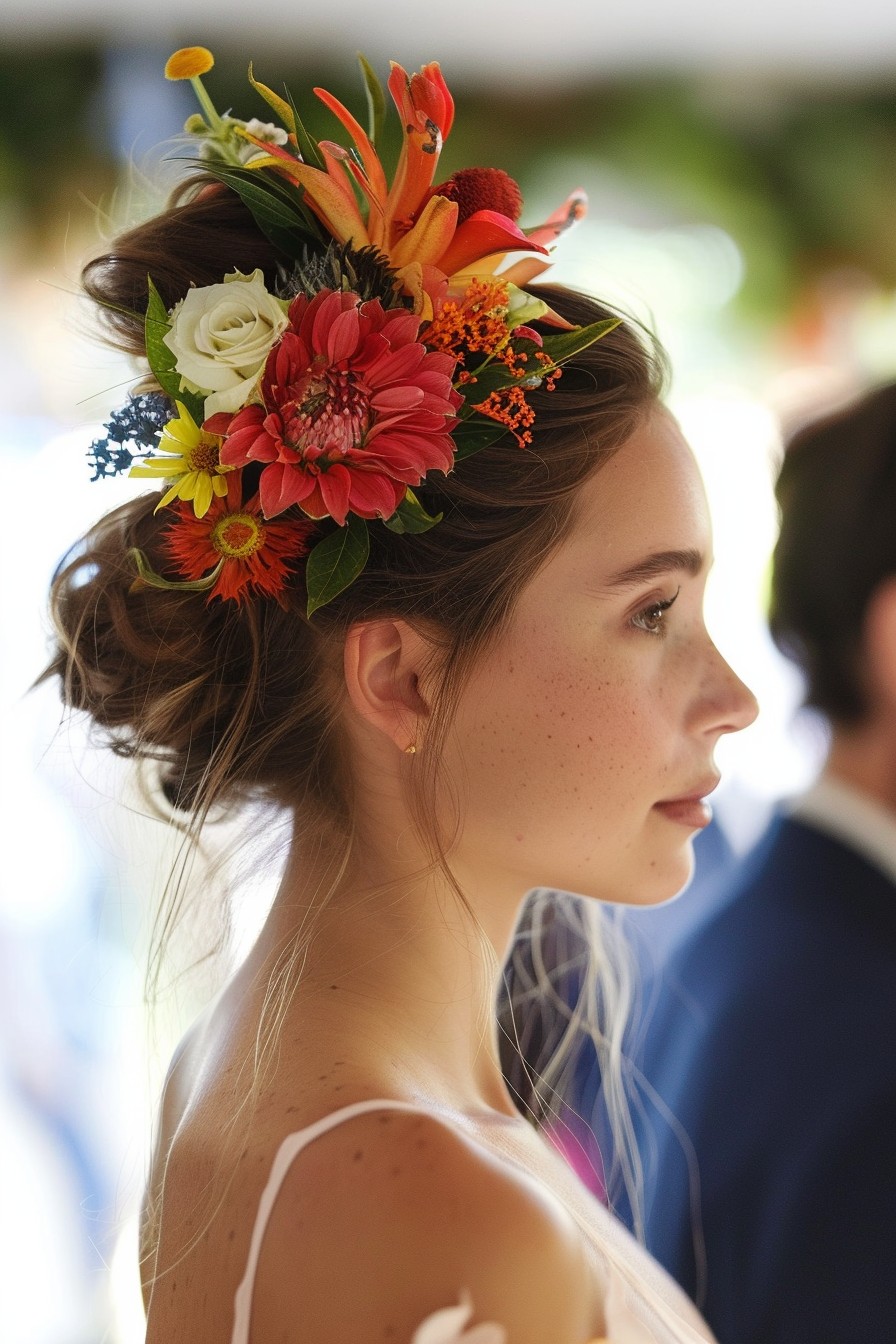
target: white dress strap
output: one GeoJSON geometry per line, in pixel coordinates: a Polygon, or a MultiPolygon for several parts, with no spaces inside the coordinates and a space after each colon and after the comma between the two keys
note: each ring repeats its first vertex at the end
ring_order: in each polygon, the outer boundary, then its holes
{"type": "Polygon", "coordinates": [[[343,1107],[285,1138],[277,1151],[267,1183],[261,1197],[252,1235],[246,1269],[235,1296],[234,1323],[231,1344],[249,1344],[250,1321],[254,1283],[263,1240],[276,1199],[293,1162],[300,1152],[316,1139],[339,1124],[366,1113],[384,1109],[432,1113],[422,1106],[396,1100],[370,1099],[343,1107]]]}
{"type": "MultiPolygon", "coordinates": [[[[654,1262],[644,1255],[640,1272],[614,1243],[618,1238],[599,1234],[596,1226],[590,1226],[579,1210],[560,1200],[598,1251],[605,1266],[605,1299],[606,1337],[591,1344],[712,1344],[712,1337],[693,1305],[654,1262]]],[[[249,1344],[253,1288],[264,1237],[276,1199],[294,1160],[307,1145],[340,1123],[373,1111],[389,1110],[438,1115],[431,1107],[390,1099],[370,1099],[346,1106],[286,1137],[278,1148],[267,1183],[262,1194],[252,1234],[246,1269],[235,1296],[234,1323],[230,1344],[249,1344]]],[[[426,1318],[414,1335],[411,1344],[507,1344],[506,1331],[496,1323],[476,1325],[468,1332],[463,1328],[474,1307],[464,1289],[459,1306],[443,1309],[426,1318]]],[[[512,1165],[524,1169],[515,1159],[502,1155],[512,1165]]],[[[605,1219],[612,1219],[607,1210],[601,1210],[605,1219]]]]}

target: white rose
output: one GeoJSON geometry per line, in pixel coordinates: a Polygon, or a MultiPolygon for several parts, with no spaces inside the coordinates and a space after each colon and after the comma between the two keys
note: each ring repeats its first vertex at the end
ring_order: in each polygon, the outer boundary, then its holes
{"type": "Polygon", "coordinates": [[[181,388],[206,395],[205,414],[209,416],[221,412],[236,412],[248,402],[252,395],[268,354],[288,324],[286,305],[266,290],[261,269],[247,276],[237,272],[227,275],[223,283],[192,289],[171,312],[171,328],[163,340],[176,357],[175,367],[181,378],[181,388]]]}

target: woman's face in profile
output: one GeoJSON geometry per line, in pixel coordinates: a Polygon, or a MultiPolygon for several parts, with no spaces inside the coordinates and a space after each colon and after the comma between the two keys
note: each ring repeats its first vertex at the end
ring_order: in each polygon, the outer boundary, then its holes
{"type": "Polygon", "coordinates": [[[754,698],[716,651],[703,624],[703,596],[711,555],[711,530],[704,489],[693,457],[672,416],[658,407],[601,470],[581,487],[574,529],[522,592],[503,636],[471,672],[446,749],[446,763],[464,801],[463,828],[454,858],[484,883],[494,880],[517,884],[520,892],[541,884],[613,901],[648,904],[670,898],[691,875],[691,838],[710,816],[702,800],[718,782],[712,754],[720,735],[747,726],[757,714],[754,698]]]}

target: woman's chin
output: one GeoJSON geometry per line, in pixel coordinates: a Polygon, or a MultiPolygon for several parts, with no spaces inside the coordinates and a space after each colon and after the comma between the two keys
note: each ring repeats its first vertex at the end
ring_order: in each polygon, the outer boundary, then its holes
{"type": "Polygon", "coordinates": [[[567,874],[568,881],[564,883],[541,883],[543,885],[607,903],[644,907],[661,905],[676,898],[689,885],[694,869],[693,847],[690,837],[673,852],[658,856],[631,867],[621,865],[614,870],[608,865],[598,878],[592,873],[567,874]]]}

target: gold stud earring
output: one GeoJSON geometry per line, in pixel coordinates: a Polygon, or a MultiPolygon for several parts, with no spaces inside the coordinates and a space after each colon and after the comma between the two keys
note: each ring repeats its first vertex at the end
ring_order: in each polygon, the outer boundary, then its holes
{"type": "Polygon", "coordinates": [[[406,754],[411,755],[416,754],[417,748],[415,743],[412,743],[404,749],[406,754]]]}

